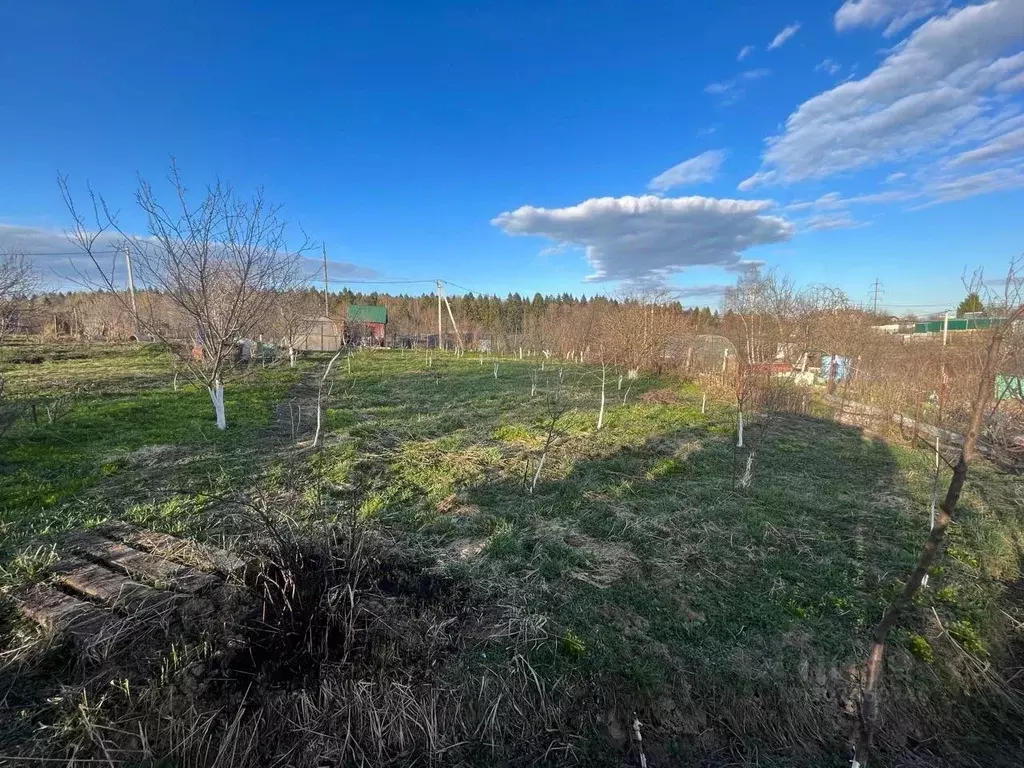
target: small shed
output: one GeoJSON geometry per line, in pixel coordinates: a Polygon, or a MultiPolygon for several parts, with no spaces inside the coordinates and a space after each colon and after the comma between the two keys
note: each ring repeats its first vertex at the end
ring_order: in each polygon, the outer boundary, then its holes
{"type": "Polygon", "coordinates": [[[387,318],[387,307],[378,305],[350,305],[347,310],[346,319],[346,335],[352,343],[367,345],[383,346],[385,341],[387,318]]]}
{"type": "Polygon", "coordinates": [[[336,351],[341,347],[342,336],[340,330],[333,320],[326,316],[318,316],[302,324],[302,330],[296,337],[295,349],[306,351],[336,351]]]}

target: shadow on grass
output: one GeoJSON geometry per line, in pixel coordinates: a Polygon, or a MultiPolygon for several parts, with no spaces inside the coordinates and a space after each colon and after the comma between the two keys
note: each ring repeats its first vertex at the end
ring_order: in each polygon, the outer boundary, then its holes
{"type": "MultiPolygon", "coordinates": [[[[444,670],[445,682],[474,702],[486,682],[510,679],[515,658],[529,658],[527,686],[545,692],[543,714],[502,743],[467,745],[467,754],[487,753],[488,762],[520,765],[542,758],[550,744],[573,742],[580,763],[591,765],[639,764],[628,739],[632,719],[641,719],[650,765],[848,765],[847,735],[855,717],[856,666],[865,656],[870,628],[912,567],[928,527],[929,458],[864,436],[857,428],[805,417],[780,418],[763,437],[752,426],[747,441],[758,446],[751,487],[737,491],[731,413],[714,409],[705,416],[677,382],[677,402],[621,404],[617,380],[601,432],[593,433],[600,384],[593,371],[567,366],[572,412],[532,495],[523,485],[538,457],[546,409],[544,398],[530,396],[539,361],[501,361],[497,380],[490,360],[438,356],[430,368],[410,354],[360,354],[338,372],[327,413],[339,486],[347,484],[344,500],[418,549],[456,549],[469,540],[481,546],[452,569],[461,586],[498,604],[515,603],[546,620],[547,641],[495,650],[473,635],[458,663],[444,670]],[[528,744],[522,733],[547,734],[528,744]]],[[[986,507],[1004,502],[1003,480],[980,469],[976,477],[986,491],[965,497],[964,516],[929,590],[894,632],[885,682],[880,764],[1010,765],[1021,732],[1013,698],[995,687],[964,649],[972,627],[992,662],[1003,669],[1016,651],[996,620],[1002,610],[1020,617],[1003,584],[987,577],[1007,559],[999,544],[1018,522],[986,507]]],[[[528,717],[497,696],[490,722],[528,717]]],[[[651,379],[633,384],[632,397],[664,382],[651,379]]],[[[551,387],[558,366],[546,364],[541,388],[551,387]]]]}
{"type": "MultiPolygon", "coordinates": [[[[808,417],[784,417],[773,424],[758,449],[750,488],[733,488],[735,454],[731,436],[695,423],[648,438],[643,444],[576,460],[566,474],[541,482],[532,497],[513,479],[471,487],[465,497],[482,510],[474,530],[489,534],[484,552],[536,589],[537,610],[552,616],[573,650],[549,649],[536,663],[553,680],[574,673],[589,681],[582,701],[574,702],[583,723],[590,722],[596,751],[625,748],[624,727],[636,714],[645,725],[645,743],[654,765],[696,760],[701,764],[844,765],[849,761],[848,736],[856,718],[857,668],[865,656],[870,628],[912,567],[928,529],[928,506],[916,503],[901,460],[888,445],[854,428],[808,417]]],[[[934,604],[953,621],[961,609],[937,598],[973,578],[949,566],[935,570],[930,589],[892,637],[884,697],[884,725],[879,735],[880,757],[898,764],[939,759],[950,765],[1004,764],[1022,729],[1010,719],[1019,706],[965,662],[961,650],[939,641],[931,609],[934,604]],[[930,663],[912,654],[917,637],[932,638],[930,663]]],[[[990,588],[986,600],[1002,605],[1002,589],[990,588]]],[[[992,647],[992,656],[1013,656],[1010,647],[992,647]]],[[[1005,640],[993,625],[988,635],[997,643],[1005,640]]],[[[756,427],[748,433],[749,444],[759,443],[756,427]]]]}

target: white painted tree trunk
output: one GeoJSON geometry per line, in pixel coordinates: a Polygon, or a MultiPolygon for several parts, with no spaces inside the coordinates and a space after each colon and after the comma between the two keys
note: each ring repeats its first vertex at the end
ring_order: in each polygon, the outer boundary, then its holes
{"type": "Polygon", "coordinates": [[[216,425],[218,429],[225,430],[227,427],[224,404],[224,393],[222,381],[216,379],[213,386],[208,388],[215,411],[216,417],[216,425]]]}
{"type": "Polygon", "coordinates": [[[289,344],[288,350],[290,367],[294,368],[296,363],[296,359],[295,350],[293,346],[289,344]]]}
{"type": "MultiPolygon", "coordinates": [[[[335,362],[341,354],[340,349],[332,358],[329,362],[319,383],[316,412],[316,427],[312,445],[315,448],[318,444],[321,430],[322,420],[322,409],[323,391],[331,370],[335,362]]],[[[345,357],[348,361],[348,356],[345,357]]]]}
{"type": "Polygon", "coordinates": [[[739,481],[739,486],[745,488],[749,487],[752,477],[752,464],[754,457],[754,452],[752,451],[748,456],[746,461],[745,470],[739,481]]]}
{"type": "Polygon", "coordinates": [[[603,418],[605,407],[605,390],[606,378],[604,369],[602,369],[601,394],[601,400],[597,425],[597,430],[601,429],[603,425],[603,418]]]}
{"type": "Polygon", "coordinates": [[[743,415],[742,411],[739,412],[738,429],[738,436],[737,447],[742,449],[743,445],[743,436],[744,426],[743,415]]]}
{"type": "Polygon", "coordinates": [[[531,496],[533,494],[546,458],[547,451],[545,450],[541,457],[531,485],[530,492],[531,496]]]}
{"type": "Polygon", "coordinates": [[[706,401],[707,397],[705,392],[702,397],[701,415],[702,414],[703,416],[706,412],[706,401]]]}
{"type": "Polygon", "coordinates": [[[495,362],[493,368],[493,375],[496,380],[498,377],[498,367],[499,367],[497,362],[495,362]]]}

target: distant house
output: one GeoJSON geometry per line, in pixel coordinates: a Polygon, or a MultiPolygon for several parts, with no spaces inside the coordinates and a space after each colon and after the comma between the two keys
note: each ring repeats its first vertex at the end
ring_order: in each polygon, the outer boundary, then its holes
{"type": "Polygon", "coordinates": [[[339,349],[343,340],[341,332],[337,325],[329,317],[322,316],[311,318],[302,324],[302,330],[297,334],[294,345],[296,349],[306,351],[334,351],[339,349]]]}
{"type": "Polygon", "coordinates": [[[962,318],[950,318],[916,323],[913,332],[917,334],[941,334],[944,330],[948,332],[982,330],[993,328],[1005,323],[1002,318],[991,318],[983,316],[979,313],[972,313],[962,318]]]}
{"type": "Polygon", "coordinates": [[[384,346],[387,320],[387,307],[377,305],[351,305],[347,308],[345,333],[349,342],[366,346],[384,346]]]}

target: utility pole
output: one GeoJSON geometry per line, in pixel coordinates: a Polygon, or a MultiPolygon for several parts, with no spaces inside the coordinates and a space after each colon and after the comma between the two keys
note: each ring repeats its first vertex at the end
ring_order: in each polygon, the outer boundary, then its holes
{"type": "Polygon", "coordinates": [[[322,245],[323,263],[323,268],[325,311],[325,317],[330,318],[328,298],[328,271],[327,264],[326,247],[322,245]]]}
{"type": "Polygon", "coordinates": [[[125,255],[127,271],[127,276],[129,288],[132,312],[132,316],[136,338],[138,338],[140,333],[137,309],[135,288],[130,253],[130,247],[127,243],[125,246],[125,255]]]}
{"type": "Polygon", "coordinates": [[[873,314],[877,314],[878,308],[878,300],[880,292],[881,285],[877,277],[873,284],[873,314]]]}
{"type": "Polygon", "coordinates": [[[438,281],[438,288],[447,310],[448,315],[452,324],[455,335],[456,350],[462,350],[462,341],[450,304],[446,295],[443,291],[442,281],[438,281]]]}
{"type": "Polygon", "coordinates": [[[437,304],[438,326],[438,347],[440,350],[443,346],[442,337],[442,282],[439,278],[436,282],[437,288],[437,304]]]}

